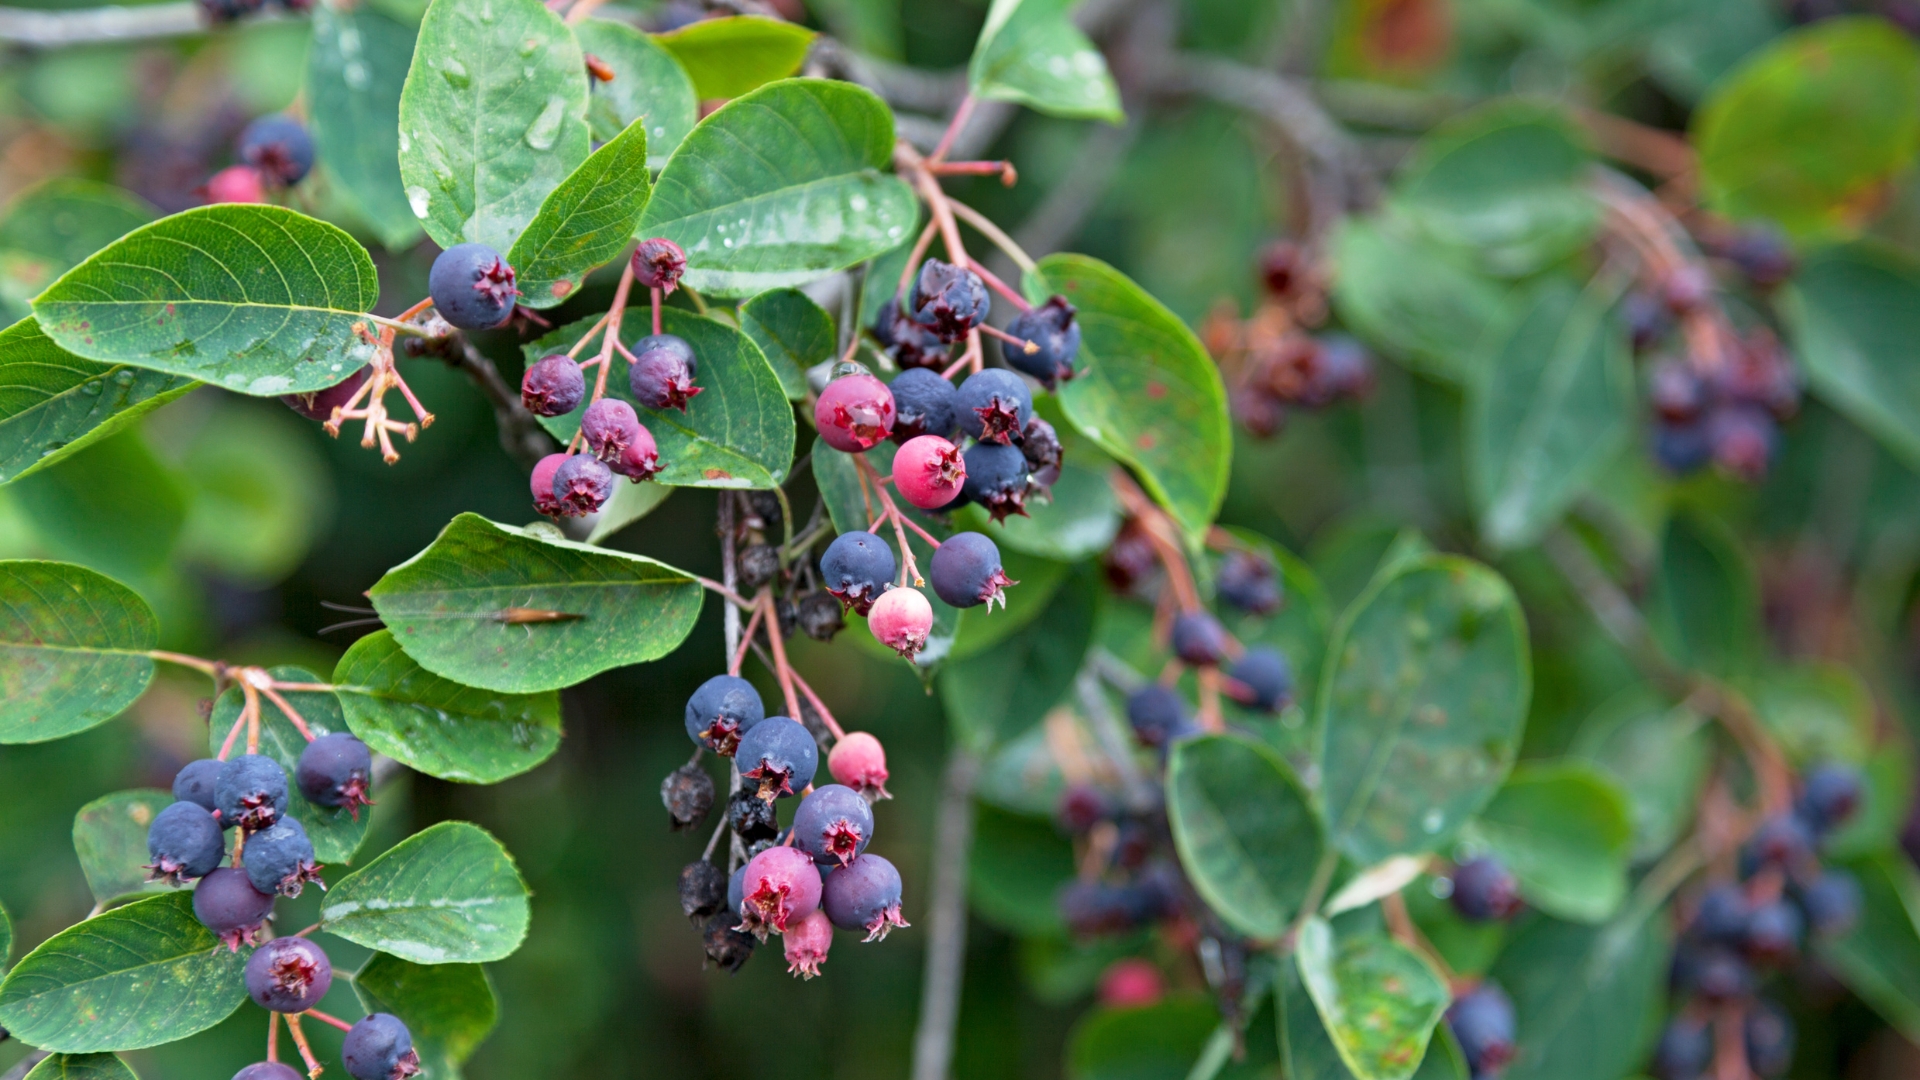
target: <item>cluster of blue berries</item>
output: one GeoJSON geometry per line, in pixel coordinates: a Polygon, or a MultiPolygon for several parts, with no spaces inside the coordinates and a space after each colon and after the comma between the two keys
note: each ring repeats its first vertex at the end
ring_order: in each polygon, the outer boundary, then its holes
{"type": "MultiPolygon", "coordinates": [[[[298,183],[310,173],[316,157],[315,146],[310,133],[298,119],[283,113],[258,117],[244,128],[236,144],[237,163],[215,173],[198,191],[210,203],[266,203],[274,193],[298,183]]],[[[202,0],[204,7],[213,4],[239,4],[245,0],[202,0]]],[[[290,9],[296,3],[304,10],[308,0],[282,0],[290,9]]],[[[253,0],[252,10],[261,7],[260,0],[253,0]]]]}

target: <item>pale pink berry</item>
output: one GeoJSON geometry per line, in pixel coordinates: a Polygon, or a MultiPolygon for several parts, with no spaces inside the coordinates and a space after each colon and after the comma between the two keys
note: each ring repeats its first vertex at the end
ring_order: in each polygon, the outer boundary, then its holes
{"type": "Polygon", "coordinates": [[[835,780],[859,793],[870,801],[892,798],[883,785],[889,777],[883,745],[875,736],[865,732],[850,732],[833,746],[828,756],[829,771],[835,780]]]}
{"type": "Polygon", "coordinates": [[[820,964],[825,961],[832,943],[833,926],[824,911],[815,909],[784,932],[784,953],[789,965],[789,973],[810,979],[820,974],[820,964]]]}
{"type": "Polygon", "coordinates": [[[894,587],[881,594],[867,615],[869,629],[877,640],[893,649],[904,658],[911,660],[924,648],[934,617],[930,603],[922,592],[910,588],[894,587]]]}
{"type": "Polygon", "coordinates": [[[896,451],[892,467],[892,475],[896,489],[908,502],[921,509],[937,509],[949,505],[960,493],[966,478],[966,467],[961,451],[950,441],[937,435],[921,435],[909,440],[896,451]]]}
{"type": "Polygon", "coordinates": [[[1100,999],[1103,1004],[1115,1008],[1130,1008],[1143,1007],[1157,1003],[1164,994],[1164,982],[1159,969],[1150,962],[1139,958],[1126,958],[1113,962],[1101,976],[1099,986],[1100,999]]]}
{"type": "Polygon", "coordinates": [[[546,456],[537,463],[531,474],[530,485],[536,511],[546,516],[562,516],[563,510],[554,490],[554,478],[558,469],[567,459],[568,455],[564,453],[554,453],[546,456]]]}
{"type": "Polygon", "coordinates": [[[236,165],[217,172],[206,181],[201,190],[209,203],[263,203],[267,201],[263,177],[259,170],[249,165],[236,165]]]}
{"type": "Polygon", "coordinates": [[[753,933],[763,940],[769,930],[784,933],[819,907],[822,883],[819,871],[811,856],[794,847],[778,846],[765,850],[748,862],[743,882],[740,931],[753,933]]]}

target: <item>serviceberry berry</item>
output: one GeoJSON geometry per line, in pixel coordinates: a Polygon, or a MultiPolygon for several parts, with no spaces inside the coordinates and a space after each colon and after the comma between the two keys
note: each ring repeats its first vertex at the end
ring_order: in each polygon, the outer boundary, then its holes
{"type": "Polygon", "coordinates": [[[1371,391],[1374,379],[1372,356],[1357,339],[1345,334],[1330,334],[1316,339],[1308,386],[1301,402],[1311,407],[1323,407],[1343,398],[1362,398],[1371,391]]]}
{"type": "Polygon", "coordinates": [[[873,817],[869,803],[850,787],[837,784],[819,786],[803,799],[794,817],[792,827],[797,845],[813,857],[817,864],[844,866],[865,850],[872,837],[873,817]]]}
{"type": "Polygon", "coordinates": [[[909,307],[914,321],[933,330],[944,342],[955,341],[986,320],[990,310],[990,297],[982,278],[972,271],[930,257],[923,263],[911,293],[909,307]]]}
{"type": "Polygon", "coordinates": [[[1789,1016],[1776,1005],[1764,1000],[1757,1000],[1747,1011],[1744,1027],[1744,1040],[1748,1065],[1758,1076],[1770,1080],[1787,1072],[1792,1062],[1796,1038],[1794,1025],[1789,1016]]]}
{"type": "Polygon", "coordinates": [[[172,785],[172,794],[176,800],[195,803],[210,811],[217,809],[216,787],[218,774],[225,763],[213,758],[191,761],[177,773],[172,785]]]}
{"type": "Polygon", "coordinates": [[[296,764],[295,776],[296,784],[304,797],[316,806],[348,809],[356,821],[359,807],[371,805],[370,793],[372,768],[372,753],[364,742],[348,732],[333,732],[318,737],[306,746],[296,764]]]}
{"type": "Polygon", "coordinates": [[[143,867],[149,872],[148,880],[179,886],[191,879],[203,877],[219,866],[225,853],[223,833],[219,823],[205,807],[195,802],[181,801],[170,805],[157,814],[149,827],[147,845],[152,862],[143,867]]]}
{"type": "Polygon", "coordinates": [[[1806,774],[1803,788],[1797,803],[1798,816],[1808,823],[1816,834],[1827,833],[1850,819],[1858,809],[1863,795],[1863,783],[1859,771],[1849,766],[1835,763],[1824,763],[1813,768],[1806,774]]]}
{"type": "Polygon", "coordinates": [[[1147,683],[1129,695],[1126,704],[1127,718],[1138,740],[1148,747],[1163,747],[1195,731],[1195,725],[1189,716],[1185,702],[1174,689],[1155,683],[1147,683]]]}
{"type": "Polygon", "coordinates": [[[1701,941],[1730,946],[1738,946],[1745,940],[1752,909],[1742,888],[1734,883],[1724,882],[1710,888],[1702,897],[1688,931],[1701,941]]]}
{"type": "MultiPolygon", "coordinates": [[[[744,863],[729,876],[726,887],[725,912],[733,915],[736,922],[744,910],[743,902],[745,894],[744,884],[746,873],[746,867],[744,863]]],[[[749,858],[767,849],[765,845],[757,844],[750,850],[749,858]]]]}
{"type": "Polygon", "coordinates": [[[261,171],[249,165],[236,165],[218,171],[205,182],[200,191],[210,204],[258,204],[267,202],[266,183],[261,171]]]}
{"type": "Polygon", "coordinates": [[[285,1013],[300,1013],[318,1004],[330,988],[333,974],[329,959],[318,945],[303,937],[281,937],[268,942],[256,949],[245,965],[244,979],[248,993],[258,1005],[271,1011],[285,1013]]]}
{"type": "Polygon", "coordinates": [[[756,689],[746,680],[737,676],[724,674],[710,677],[690,697],[685,708],[685,727],[689,736],[696,744],[723,756],[733,756],[741,737],[765,718],[764,706],[756,689]]]}
{"type": "Polygon", "coordinates": [[[1058,472],[1064,457],[1064,451],[1055,427],[1036,414],[1028,420],[1020,444],[1022,452],[1028,463],[1032,475],[1029,479],[1037,486],[1050,489],[1058,477],[1058,472]]]}
{"type": "Polygon", "coordinates": [[[881,538],[871,532],[849,531],[838,535],[821,557],[820,569],[827,592],[858,613],[867,615],[883,589],[893,580],[896,570],[895,555],[881,538]]]}
{"type": "Polygon", "coordinates": [[[647,336],[636,343],[633,362],[629,372],[629,388],[635,400],[645,407],[659,410],[674,409],[686,412],[690,400],[705,389],[695,385],[698,363],[692,347],[685,339],[669,334],[647,336]]]}
{"type": "Polygon", "coordinates": [[[1715,463],[1737,478],[1751,482],[1763,478],[1778,448],[1779,432],[1777,421],[1762,408],[1730,402],[1717,408],[1707,415],[1706,432],[1715,463]]]}
{"type": "Polygon", "coordinates": [[[559,468],[570,458],[563,452],[546,455],[536,465],[530,474],[530,485],[536,511],[546,517],[563,516],[562,506],[556,494],[554,481],[559,468]]]}
{"type": "Polygon", "coordinates": [[[1814,838],[1808,826],[1797,814],[1784,813],[1767,818],[1755,832],[1741,853],[1742,871],[1749,873],[1763,866],[1777,866],[1791,871],[1802,865],[1813,856],[1814,838]]]}
{"type": "Polygon", "coordinates": [[[585,379],[577,363],[564,354],[546,356],[526,369],[522,382],[522,402],[535,416],[552,417],[569,413],[579,406],[586,394],[585,379]]]}
{"type": "Polygon", "coordinates": [[[582,417],[580,431],[588,447],[601,461],[611,463],[619,461],[627,448],[639,435],[640,426],[638,418],[632,406],[616,398],[606,397],[589,405],[582,417]]]}
{"type": "Polygon", "coordinates": [[[234,1075],[233,1080],[306,1080],[306,1074],[280,1062],[261,1062],[247,1065],[234,1075]]]}
{"type": "Polygon", "coordinates": [[[636,424],[630,434],[628,443],[616,460],[608,462],[609,469],[614,473],[625,476],[635,483],[647,480],[666,467],[659,457],[655,440],[650,431],[642,424],[636,424]]]}
{"type": "Polygon", "coordinates": [[[1858,921],[1862,904],[1862,895],[1858,880],[1846,870],[1827,868],[1801,891],[1800,900],[1813,933],[1819,937],[1833,938],[1845,935],[1858,921]]]}
{"type": "Polygon", "coordinates": [[[967,476],[964,458],[960,450],[945,438],[937,435],[922,435],[907,441],[896,453],[891,468],[896,491],[915,507],[931,510],[943,507],[961,494],[967,476]]]}
{"type": "Polygon", "coordinates": [[[1129,1009],[1154,1005],[1164,996],[1165,986],[1159,968],[1150,961],[1135,956],[1118,960],[1109,965],[1101,975],[1098,986],[1098,993],[1101,1003],[1111,1008],[1129,1009]]]}
{"type": "Polygon", "coordinates": [[[1679,1016],[1671,1020],[1663,1030],[1649,1070],[1657,1080],[1698,1080],[1712,1061],[1714,1048],[1711,1028],[1702,1020],[1679,1016]]]}
{"type": "Polygon", "coordinates": [[[1079,880],[1061,890],[1057,902],[1063,920],[1074,935],[1085,938],[1127,932],[1152,922],[1165,912],[1164,898],[1157,890],[1134,883],[1117,885],[1106,882],[1079,880]]]}
{"type": "Polygon", "coordinates": [[[679,875],[678,890],[683,914],[696,922],[702,921],[723,909],[727,903],[728,875],[718,867],[703,858],[685,866],[679,875]]]}
{"type": "Polygon", "coordinates": [[[1446,1012],[1445,1018],[1460,1046],[1471,1072],[1477,1077],[1495,1075],[1513,1058],[1515,1050],[1516,1022],[1511,1000],[1499,985],[1491,981],[1485,981],[1454,1000],[1446,1012]]]}
{"type": "Polygon", "coordinates": [[[811,857],[794,847],[774,846],[756,855],[748,861],[742,883],[741,922],[738,929],[752,933],[763,940],[769,930],[783,933],[821,905],[822,878],[811,857]]]}
{"type": "Polygon", "coordinates": [[[1453,886],[1450,899],[1455,909],[1465,918],[1472,921],[1504,920],[1518,913],[1522,905],[1517,880],[1509,869],[1497,859],[1490,856],[1480,856],[1457,865],[1452,876],[1453,886]]]}
{"type": "Polygon", "coordinates": [[[1775,899],[1755,907],[1748,920],[1743,945],[1744,954],[1756,964],[1775,966],[1786,963],[1798,954],[1804,933],[1804,919],[1799,910],[1784,899],[1775,899]]]}
{"type": "Polygon", "coordinates": [[[1136,590],[1161,568],[1156,551],[1144,528],[1136,521],[1129,519],[1123,523],[1102,559],[1103,570],[1110,586],[1119,593],[1126,594],[1136,590]]]}
{"type": "Polygon", "coordinates": [[[407,1026],[395,1016],[385,1013],[372,1013],[355,1023],[344,1038],[341,1053],[346,1072],[357,1080],[404,1080],[420,1073],[421,1067],[407,1026]]]}
{"type": "Polygon", "coordinates": [[[255,888],[244,870],[228,867],[214,869],[201,879],[192,894],[195,917],[235,953],[242,944],[251,945],[273,908],[274,897],[255,888]]]}
{"type": "Polygon", "coordinates": [[[1768,224],[1745,226],[1723,246],[1721,252],[1747,279],[1760,289],[1771,289],[1785,282],[1796,270],[1796,260],[1789,242],[1779,230],[1768,224]]]}
{"type": "Polygon", "coordinates": [[[256,831],[270,826],[286,813],[289,805],[287,776],[277,761],[259,754],[244,754],[231,759],[221,768],[216,779],[216,800],[221,818],[249,831],[256,831]]]}
{"type": "Polygon", "coordinates": [[[802,631],[815,640],[830,641],[845,626],[842,606],[838,599],[824,591],[815,591],[807,594],[801,598],[796,608],[796,616],[802,631]]]}
{"type": "Polygon", "coordinates": [[[669,812],[671,830],[680,831],[692,828],[700,824],[711,810],[715,797],[715,785],[706,770],[694,763],[689,763],[669,773],[661,783],[661,800],[669,812]]]}
{"type": "Polygon", "coordinates": [[[780,570],[780,558],[777,549],[768,544],[750,544],[740,551],[735,560],[737,578],[736,587],[740,593],[750,595],[772,580],[780,570]]]}
{"type": "Polygon", "coordinates": [[[1699,416],[1707,405],[1707,389],[1700,378],[1684,358],[1668,358],[1654,365],[1649,376],[1649,400],[1659,418],[1672,423],[1681,423],[1692,420],[1699,416]]]}
{"type": "Polygon", "coordinates": [[[968,435],[983,442],[1009,444],[1020,439],[1032,414],[1031,394],[1020,376],[1008,370],[988,368],[970,376],[956,389],[955,412],[960,428],[968,435]]]}
{"type": "Polygon", "coordinates": [[[1628,293],[1620,303],[1620,318],[1628,330],[1631,347],[1636,354],[1645,352],[1661,340],[1673,326],[1671,314],[1659,299],[1647,292],[1637,290],[1628,293]]]}
{"type": "Polygon", "coordinates": [[[321,881],[311,841],[299,821],[291,817],[283,817],[273,825],[249,836],[244,847],[244,867],[253,886],[263,893],[297,897],[307,881],[321,881]]]}
{"type": "Polygon", "coordinates": [[[846,453],[862,453],[889,436],[895,420],[896,410],[894,399],[887,385],[870,374],[854,373],[840,376],[827,384],[814,403],[814,417],[820,438],[830,446],[846,453]]]}
{"type": "Polygon", "coordinates": [[[1704,420],[1679,423],[1660,423],[1655,426],[1653,434],[1653,453],[1659,464],[1674,475],[1685,475],[1694,472],[1705,466],[1713,458],[1713,447],[1704,420]]]}
{"type": "Polygon", "coordinates": [[[611,495],[613,482],[613,472],[606,463],[589,454],[574,454],[566,458],[553,472],[553,496],[559,516],[579,517],[597,512],[611,495]]]}
{"type": "Polygon", "coordinates": [[[729,799],[727,813],[729,828],[747,844],[775,838],[779,832],[776,814],[772,803],[758,797],[757,788],[752,785],[746,785],[732,793],[729,799]]]}
{"type": "Polygon", "coordinates": [[[1204,611],[1197,610],[1184,612],[1175,618],[1170,632],[1173,652],[1184,662],[1196,666],[1214,666],[1226,657],[1229,642],[1225,629],[1214,616],[1204,611]]]}
{"type": "Polygon", "coordinates": [[[1713,290],[1712,278],[1705,268],[1697,265],[1686,264],[1676,267],[1668,272],[1661,284],[1662,299],[1669,310],[1675,315],[1683,316],[1699,308],[1710,301],[1713,290]]]}
{"type": "Polygon", "coordinates": [[[753,936],[735,929],[740,916],[721,911],[708,919],[702,934],[704,951],[709,961],[730,973],[736,973],[750,958],[759,940],[753,936]]]}
{"type": "Polygon", "coordinates": [[[668,295],[676,289],[686,267],[686,257],[682,247],[667,238],[651,238],[639,242],[631,258],[631,264],[636,282],[647,288],[658,288],[668,295]]]}
{"type": "Polygon", "coordinates": [[[478,243],[463,243],[447,249],[436,258],[429,273],[429,293],[440,316],[453,327],[466,330],[484,330],[503,325],[513,312],[517,295],[514,271],[494,248],[478,243]]]}
{"type": "Polygon", "coordinates": [[[898,444],[920,436],[948,436],[953,433],[956,423],[955,389],[952,383],[932,369],[917,368],[903,371],[888,384],[895,404],[895,417],[889,437],[898,444]]]}
{"type": "Polygon", "coordinates": [[[1739,999],[1752,992],[1756,979],[1753,969],[1734,951],[1717,945],[1695,945],[1685,943],[1676,951],[1673,966],[1673,981],[1677,990],[1683,993],[1696,993],[1705,1000],[1716,1003],[1739,999]]]}
{"type": "Polygon", "coordinates": [[[1025,502],[1029,486],[1029,462],[1019,447],[988,442],[978,442],[964,450],[965,479],[962,489],[963,498],[983,506],[997,522],[1015,514],[1026,516],[1025,502]]]}
{"type": "Polygon", "coordinates": [[[325,423],[329,421],[335,408],[345,406],[355,395],[370,376],[370,366],[363,366],[340,382],[326,389],[305,393],[284,395],[279,399],[290,408],[308,418],[325,423]]]}
{"type": "Polygon", "coordinates": [[[933,610],[925,595],[915,588],[892,587],[883,592],[870,608],[867,617],[869,630],[876,639],[906,659],[913,660],[925,646],[934,618],[933,610]]]}
{"type": "Polygon", "coordinates": [[[891,798],[884,786],[889,774],[887,769],[884,748],[877,738],[867,732],[850,732],[833,746],[828,755],[829,772],[836,781],[859,793],[870,801],[891,798]]]}
{"type": "Polygon", "coordinates": [[[889,299],[882,307],[873,328],[874,335],[885,351],[901,369],[943,368],[950,358],[948,344],[935,331],[916,322],[904,311],[897,300],[889,299]]]}
{"type": "Polygon", "coordinates": [[[810,979],[820,974],[820,964],[825,961],[832,942],[833,926],[826,913],[816,908],[790,927],[783,935],[784,954],[789,966],[789,973],[810,979]]]}
{"type": "Polygon", "coordinates": [[[1270,646],[1252,646],[1228,668],[1227,674],[1232,681],[1228,688],[1229,695],[1242,704],[1257,710],[1270,713],[1280,712],[1291,700],[1292,680],[1290,667],[1284,655],[1270,646]]]}
{"type": "Polygon", "coordinates": [[[315,148],[311,135],[300,121],[284,114],[272,114],[255,119],[242,131],[237,145],[238,157],[258,170],[264,179],[277,185],[284,186],[295,184],[308,174],[314,164],[315,148]]]}
{"type": "Polygon", "coordinates": [[[1056,808],[1055,817],[1062,828],[1071,835],[1083,835],[1111,816],[1113,809],[1111,802],[1101,790],[1086,783],[1076,783],[1066,787],[1056,808]]]}
{"type": "Polygon", "coordinates": [[[1221,562],[1216,579],[1216,592],[1220,600],[1240,611],[1254,615],[1268,615],[1278,610],[1283,600],[1281,581],[1276,568],[1265,555],[1251,551],[1235,549],[1227,552],[1221,562]]]}
{"type": "Polygon", "coordinates": [[[1004,589],[1019,584],[1005,574],[997,547],[987,536],[977,532],[961,532],[953,535],[936,549],[930,561],[929,579],[935,592],[944,601],[955,608],[967,608],[984,604],[990,609],[996,601],[1005,607],[1004,589]]]}
{"type": "Polygon", "coordinates": [[[1008,325],[1008,334],[1038,346],[1031,353],[1021,347],[1002,341],[1000,350],[1007,365],[1035,378],[1050,390],[1059,382],[1071,379],[1075,375],[1073,363],[1081,343],[1081,330],[1075,321],[1076,309],[1060,295],[1049,297],[1045,304],[1016,316],[1008,325]]]}
{"type": "Polygon", "coordinates": [[[817,768],[818,746],[810,732],[798,720],[774,715],[755,725],[741,739],[735,758],[743,777],[758,781],[760,798],[767,801],[793,794],[811,783],[817,768]]]}
{"type": "Polygon", "coordinates": [[[827,877],[822,891],[821,906],[834,926],[843,930],[867,932],[866,941],[883,940],[892,929],[909,927],[901,912],[902,880],[895,866],[883,857],[870,853],[863,853],[827,877]]]}

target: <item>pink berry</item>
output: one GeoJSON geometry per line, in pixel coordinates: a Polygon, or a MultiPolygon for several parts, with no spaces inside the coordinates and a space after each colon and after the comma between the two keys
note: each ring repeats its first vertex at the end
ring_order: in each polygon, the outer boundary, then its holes
{"type": "Polygon", "coordinates": [[[635,482],[645,481],[659,472],[664,466],[658,455],[656,443],[649,430],[642,424],[636,423],[635,428],[630,434],[630,440],[622,451],[618,459],[609,463],[611,469],[635,482]]]}
{"type": "Polygon", "coordinates": [[[779,846],[766,849],[748,862],[742,884],[741,923],[737,930],[753,933],[763,940],[768,930],[783,933],[819,908],[822,884],[819,871],[811,856],[794,847],[779,846]]]}
{"type": "Polygon", "coordinates": [[[641,241],[634,251],[631,262],[636,281],[647,288],[660,288],[666,293],[674,292],[686,267],[686,257],[682,248],[673,241],[663,238],[652,238],[641,241]]]}
{"type": "Polygon", "coordinates": [[[861,453],[886,438],[890,432],[895,418],[895,405],[890,389],[876,377],[864,374],[853,374],[840,377],[827,385],[816,401],[814,412],[819,435],[829,446],[847,453],[861,453]]]}
{"type": "Polygon", "coordinates": [[[922,435],[907,441],[895,454],[891,473],[897,490],[913,505],[922,509],[936,509],[949,505],[960,493],[966,477],[965,462],[960,450],[953,443],[937,435],[922,435]]]}
{"type": "Polygon", "coordinates": [[[555,453],[542,458],[536,465],[531,474],[530,483],[536,511],[547,516],[563,516],[563,511],[554,489],[554,477],[559,468],[569,457],[564,453],[555,453]]]}
{"type": "Polygon", "coordinates": [[[1099,990],[1102,1003],[1114,1008],[1132,1008],[1152,1005],[1159,1001],[1164,992],[1164,983],[1158,968],[1148,961],[1138,958],[1127,958],[1113,962],[1101,976],[1099,990]]]}
{"type": "Polygon", "coordinates": [[[877,640],[893,649],[903,657],[910,660],[924,648],[934,617],[930,603],[923,593],[911,588],[895,587],[887,590],[876,600],[867,616],[869,629],[877,640]]]}
{"type": "Polygon", "coordinates": [[[235,165],[220,171],[210,177],[201,190],[209,203],[263,203],[267,201],[264,181],[259,170],[249,165],[235,165]]]}
{"type": "Polygon", "coordinates": [[[850,732],[835,744],[828,756],[829,771],[836,781],[858,792],[871,801],[892,798],[883,787],[889,775],[883,746],[875,736],[865,732],[850,732]]]}
{"type": "Polygon", "coordinates": [[[784,933],[785,957],[789,964],[789,973],[809,979],[820,974],[820,964],[825,961],[832,942],[833,926],[823,910],[815,909],[784,933]]]}
{"type": "Polygon", "coordinates": [[[581,431],[588,446],[596,458],[609,463],[619,461],[627,448],[637,437],[640,425],[636,412],[629,404],[616,398],[607,397],[589,405],[582,417],[581,431]]]}

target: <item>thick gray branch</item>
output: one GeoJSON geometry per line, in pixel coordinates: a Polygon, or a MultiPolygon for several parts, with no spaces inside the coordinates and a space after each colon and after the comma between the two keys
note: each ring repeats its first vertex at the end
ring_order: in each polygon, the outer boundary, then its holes
{"type": "Polygon", "coordinates": [[[973,827],[973,790],[980,766],[977,756],[958,747],[951,752],[944,777],[932,851],[937,852],[928,914],[927,950],[919,1021],[914,1041],[913,1080],[946,1080],[952,1060],[964,969],[967,913],[967,875],[973,827]]]}
{"type": "Polygon", "coordinates": [[[443,355],[448,364],[466,374],[493,406],[501,446],[514,461],[530,472],[540,459],[556,450],[556,444],[522,403],[519,393],[504,380],[491,360],[463,338],[457,336],[447,340],[443,355]]]}
{"type": "Polygon", "coordinates": [[[0,1080],[22,1080],[29,1071],[42,1060],[49,1056],[48,1052],[43,1050],[34,1050],[8,1070],[4,1074],[0,1074],[0,1080]]]}
{"type": "MultiPolygon", "coordinates": [[[[0,8],[0,43],[36,48],[55,48],[74,45],[155,39],[192,35],[209,30],[197,3],[190,0],[133,7],[113,6],[57,11],[11,8],[0,8]]],[[[274,21],[297,17],[278,13],[264,13],[249,20],[274,21]]]]}

